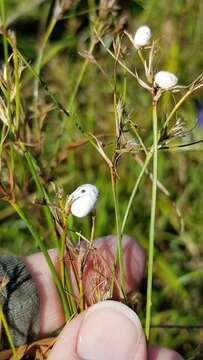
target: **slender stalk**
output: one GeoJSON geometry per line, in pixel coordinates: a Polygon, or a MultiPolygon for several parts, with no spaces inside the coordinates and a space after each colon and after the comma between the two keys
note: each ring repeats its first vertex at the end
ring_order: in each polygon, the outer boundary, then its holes
{"type": "Polygon", "coordinates": [[[15,125],[17,132],[19,131],[20,115],[20,103],[21,105],[20,96],[20,87],[19,70],[19,61],[16,46],[13,49],[14,68],[15,84],[16,89],[15,102],[15,121],[16,121],[15,125]]]}
{"type": "Polygon", "coordinates": [[[11,92],[9,86],[9,60],[8,47],[8,43],[6,33],[6,26],[7,28],[6,21],[6,12],[4,4],[4,0],[0,0],[0,12],[2,24],[3,36],[3,45],[4,53],[5,69],[6,85],[6,89],[4,89],[2,85],[1,89],[6,97],[8,116],[8,128],[5,123],[3,125],[1,133],[0,150],[0,171],[1,169],[1,157],[3,149],[3,144],[9,132],[12,120],[11,111],[11,92]]]}
{"type": "Polygon", "coordinates": [[[152,290],[153,268],[154,247],[155,233],[155,226],[156,208],[157,186],[157,175],[158,151],[158,147],[157,140],[158,142],[157,119],[157,102],[153,102],[153,172],[152,187],[151,210],[150,222],[149,239],[148,267],[147,288],[147,296],[146,313],[146,317],[145,330],[147,339],[149,339],[150,331],[151,316],[152,298],[152,290]]]}
{"type": "Polygon", "coordinates": [[[178,109],[187,98],[192,94],[192,90],[190,88],[177,103],[174,107],[171,112],[168,116],[164,124],[164,128],[166,128],[169,122],[178,109]]]}
{"type": "Polygon", "coordinates": [[[145,60],[143,56],[142,52],[139,48],[138,50],[138,54],[145,69],[146,64],[145,66],[145,60]]]}
{"type": "MultiPolygon", "coordinates": [[[[95,0],[88,0],[89,19],[90,24],[90,28],[91,36],[89,48],[88,52],[90,55],[90,57],[92,53],[96,44],[93,37],[93,26],[91,20],[93,16],[94,20],[95,20],[96,14],[95,4],[95,0]]],[[[89,63],[89,59],[87,58],[86,58],[81,69],[74,88],[70,99],[69,106],[71,110],[73,104],[79,88],[83,78],[86,70],[89,63]]]]}
{"type": "MultiPolygon", "coordinates": [[[[25,150],[25,148],[21,143],[21,147],[23,151],[28,164],[28,166],[35,182],[38,194],[41,198],[44,198],[49,204],[49,198],[46,191],[43,186],[39,177],[36,170],[34,162],[32,156],[29,152],[30,151],[25,150]]],[[[49,207],[46,204],[43,208],[47,223],[48,227],[51,231],[51,233],[52,239],[56,247],[59,248],[59,243],[58,238],[56,234],[52,217],[49,207]]]]}
{"type": "Polygon", "coordinates": [[[9,330],[9,328],[5,317],[2,309],[2,306],[0,306],[0,324],[1,322],[3,326],[8,340],[8,342],[12,350],[13,354],[13,358],[14,360],[18,360],[19,358],[16,351],[11,334],[9,330]]]}
{"type": "Polygon", "coordinates": [[[95,232],[95,224],[96,216],[96,212],[95,210],[93,214],[92,212],[92,219],[91,217],[92,223],[91,229],[90,242],[90,250],[91,248],[94,240],[95,232]]]}
{"type": "Polygon", "coordinates": [[[120,280],[121,292],[121,296],[122,298],[124,294],[125,296],[125,275],[124,270],[123,255],[122,242],[122,238],[120,222],[120,218],[119,205],[117,196],[116,185],[115,175],[114,168],[111,168],[111,179],[113,196],[115,212],[116,222],[117,233],[118,249],[116,258],[115,259],[115,265],[117,261],[117,256],[118,256],[119,265],[120,271],[120,280]]]}
{"type": "MultiPolygon", "coordinates": [[[[69,108],[72,109],[72,106],[74,102],[79,88],[83,78],[86,70],[89,63],[89,60],[90,59],[86,58],[83,64],[79,74],[74,88],[69,102],[69,108]]],[[[90,55],[93,51],[95,46],[95,42],[94,41],[90,44],[88,52],[90,55]]]]}
{"type": "Polygon", "coordinates": [[[94,239],[95,233],[95,225],[96,215],[96,211],[94,210],[94,211],[92,214],[91,222],[92,221],[91,231],[89,245],[86,253],[84,257],[83,263],[83,267],[84,267],[87,259],[89,255],[90,250],[91,251],[94,239]]]}
{"type": "MultiPolygon", "coordinates": [[[[6,97],[7,104],[9,123],[10,123],[11,116],[11,112],[10,107],[11,106],[10,101],[10,90],[8,85],[9,79],[8,57],[8,44],[6,36],[6,15],[4,3],[4,0],[0,0],[0,9],[2,25],[3,33],[3,42],[4,54],[4,58],[6,70],[6,80],[7,86],[5,91],[2,85],[1,89],[6,97]]],[[[6,124],[3,123],[1,134],[0,149],[0,171],[1,169],[1,157],[3,149],[3,144],[9,131],[8,130],[6,124]]]]}
{"type": "Polygon", "coordinates": [[[82,270],[80,265],[79,274],[79,291],[80,303],[79,307],[80,305],[80,312],[84,311],[84,290],[82,278],[82,270]]]}
{"type": "Polygon", "coordinates": [[[3,125],[1,131],[0,146],[0,171],[1,173],[2,165],[2,158],[3,146],[5,138],[5,135],[7,127],[6,124],[3,123],[3,125]]]}
{"type": "Polygon", "coordinates": [[[127,88],[127,83],[126,70],[124,70],[123,83],[123,92],[122,96],[124,107],[125,105],[126,100],[127,88]]]}
{"type": "Polygon", "coordinates": [[[9,86],[9,61],[8,46],[8,42],[6,34],[7,29],[6,28],[6,12],[4,4],[4,0],[0,0],[0,9],[2,22],[3,36],[3,41],[4,55],[6,79],[6,93],[7,107],[8,113],[9,125],[11,126],[12,117],[11,114],[11,92],[9,86]]]}
{"type": "MultiPolygon", "coordinates": [[[[43,55],[48,41],[55,26],[57,22],[57,18],[55,17],[53,17],[50,22],[43,38],[42,43],[38,52],[38,55],[36,63],[35,70],[38,76],[40,75],[41,66],[42,62],[43,55]]],[[[38,129],[37,122],[37,107],[39,92],[39,86],[40,82],[38,77],[36,77],[34,83],[34,93],[33,91],[34,97],[34,107],[35,125],[36,129],[38,129]]]]}
{"type": "Polygon", "coordinates": [[[140,173],[135,184],[132,192],[128,202],[127,208],[126,208],[122,224],[121,229],[121,235],[123,236],[125,229],[127,220],[129,213],[130,210],[135,196],[138,189],[139,185],[146,170],[150,160],[152,156],[152,152],[149,152],[145,159],[144,165],[143,165],[140,173]]]}
{"type": "Polygon", "coordinates": [[[117,180],[116,175],[115,162],[116,152],[120,145],[120,126],[117,109],[116,86],[116,65],[115,63],[114,72],[114,107],[116,139],[115,147],[114,152],[114,157],[111,163],[110,169],[111,179],[112,190],[114,203],[115,216],[116,220],[117,236],[117,252],[114,259],[114,266],[112,275],[111,288],[111,292],[113,295],[113,290],[115,282],[116,270],[117,261],[118,263],[119,261],[120,279],[120,296],[121,298],[125,297],[125,278],[123,258],[122,237],[121,231],[121,227],[120,214],[118,198],[117,193],[117,180]]]}
{"type": "Polygon", "coordinates": [[[148,153],[147,149],[140,135],[139,134],[139,133],[133,123],[132,122],[130,123],[132,131],[134,132],[138,140],[139,141],[143,151],[144,151],[145,155],[149,154],[148,153]]]}
{"type": "Polygon", "coordinates": [[[69,274],[66,267],[65,268],[65,280],[66,288],[68,292],[67,297],[72,314],[71,316],[72,316],[78,313],[78,311],[75,298],[73,294],[73,291],[71,282],[69,274]]]}
{"type": "Polygon", "coordinates": [[[96,16],[96,13],[95,0],[88,0],[88,5],[89,15],[90,27],[92,27],[91,20],[92,16],[94,20],[96,16]]]}
{"type": "Polygon", "coordinates": [[[61,279],[63,287],[65,287],[65,258],[64,260],[65,253],[64,255],[65,251],[65,236],[66,238],[65,229],[64,231],[64,235],[62,237],[61,242],[60,257],[60,261],[61,265],[60,263],[61,273],[61,279]]]}
{"type": "Polygon", "coordinates": [[[64,228],[63,233],[61,238],[60,257],[60,272],[62,285],[65,292],[65,294],[67,289],[67,301],[72,315],[77,313],[77,308],[73,295],[72,287],[69,274],[65,265],[65,252],[66,238],[67,218],[67,216],[64,220],[64,228]]]}
{"type": "Polygon", "coordinates": [[[61,270],[61,279],[63,287],[65,286],[65,258],[64,260],[65,254],[65,249],[66,235],[67,221],[67,217],[64,213],[63,220],[63,232],[61,238],[60,254],[61,270]]]}
{"type": "Polygon", "coordinates": [[[77,313],[77,308],[75,300],[73,295],[73,291],[69,273],[65,265],[65,249],[66,249],[69,256],[71,265],[72,265],[70,250],[69,249],[67,245],[66,247],[67,224],[69,218],[68,217],[64,210],[64,205],[62,201],[61,200],[60,204],[62,212],[63,222],[63,231],[61,237],[61,241],[59,249],[60,253],[60,270],[61,280],[65,293],[67,289],[67,299],[71,313],[72,315],[77,313]]]}
{"type": "MultiPolygon", "coordinates": [[[[78,312],[76,303],[75,298],[73,294],[72,284],[71,283],[70,276],[66,267],[65,264],[64,255],[65,257],[65,238],[62,245],[62,249],[61,253],[63,254],[61,260],[61,273],[62,283],[64,287],[65,293],[67,293],[67,299],[69,306],[69,308],[71,312],[71,316],[75,315],[78,312]]],[[[69,249],[67,249],[68,254],[69,253],[69,249]]],[[[71,260],[71,255],[70,257],[70,262],[71,260]]],[[[72,263],[71,266],[73,266],[72,263]]]]}
{"type": "Polygon", "coordinates": [[[25,224],[30,232],[34,239],[37,243],[44,255],[51,272],[54,281],[58,290],[62,303],[66,320],[70,319],[71,316],[70,311],[68,307],[67,300],[61,283],[58,277],[58,275],[53,264],[46,247],[41,237],[36,231],[33,227],[31,223],[17,203],[11,203],[11,205],[18,214],[25,224]]]}

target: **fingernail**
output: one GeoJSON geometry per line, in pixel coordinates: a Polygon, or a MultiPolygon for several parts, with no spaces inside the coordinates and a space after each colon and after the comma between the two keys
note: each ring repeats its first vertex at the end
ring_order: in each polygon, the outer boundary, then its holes
{"type": "Polygon", "coordinates": [[[161,359],[168,360],[184,360],[181,355],[174,351],[169,349],[163,348],[154,347],[150,346],[150,360],[163,360],[161,359]]]}
{"type": "Polygon", "coordinates": [[[77,354],[81,359],[90,360],[111,360],[115,359],[120,360],[133,360],[140,359],[144,360],[146,356],[145,351],[145,343],[144,336],[140,321],[137,315],[129,308],[125,305],[121,303],[113,301],[103,301],[89,308],[84,318],[78,335],[76,348],[77,354]]]}

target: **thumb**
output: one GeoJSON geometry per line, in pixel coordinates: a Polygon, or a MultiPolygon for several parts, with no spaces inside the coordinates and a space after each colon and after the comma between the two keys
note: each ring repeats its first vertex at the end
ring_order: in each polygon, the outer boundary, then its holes
{"type": "Polygon", "coordinates": [[[68,323],[66,325],[57,340],[47,360],[115,360],[113,359],[122,360],[147,360],[145,338],[139,318],[133,311],[124,304],[114,301],[103,301],[92,306],[87,310],[76,317],[68,323]]]}

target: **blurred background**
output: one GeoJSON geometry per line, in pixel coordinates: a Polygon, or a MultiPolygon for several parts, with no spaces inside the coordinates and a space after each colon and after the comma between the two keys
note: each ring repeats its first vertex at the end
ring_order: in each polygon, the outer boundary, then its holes
{"type": "MultiPolygon", "coordinates": [[[[93,133],[101,138],[107,154],[111,157],[115,130],[113,91],[110,83],[116,86],[118,95],[122,96],[124,83],[127,87],[124,103],[126,113],[136,125],[145,144],[149,146],[152,141],[151,99],[149,93],[138,86],[137,82],[120,67],[115,67],[114,61],[99,42],[94,42],[94,27],[100,29],[106,45],[112,48],[112,40],[120,35],[122,39],[122,59],[132,70],[136,67],[142,79],[144,75],[141,63],[134,48],[123,34],[124,29],[133,35],[139,25],[147,24],[152,30],[154,39],[158,39],[159,51],[155,60],[155,70],[172,70],[177,76],[181,85],[189,85],[203,70],[203,2],[194,0],[157,1],[153,0],[110,1],[82,0],[47,1],[39,0],[5,0],[8,28],[15,33],[18,49],[36,70],[66,109],[70,109],[72,116],[66,117],[54,107],[50,98],[26,67],[22,69],[21,86],[21,121],[20,136],[27,142],[37,164],[39,174],[48,192],[54,197],[51,182],[63,187],[65,194],[71,193],[79,184],[94,183],[100,190],[96,222],[96,237],[116,232],[116,227],[109,169],[99,154],[86,140],[76,123],[80,124],[84,131],[93,133]]],[[[158,191],[158,200],[156,230],[156,250],[154,268],[152,323],[156,325],[176,324],[186,328],[152,328],[152,342],[177,349],[186,359],[203,359],[203,328],[194,329],[188,327],[203,324],[203,194],[201,190],[203,182],[203,144],[196,145],[159,152],[158,178],[171,195],[158,191]]],[[[16,148],[14,159],[15,197],[20,201],[35,227],[40,230],[49,247],[54,247],[47,230],[42,207],[32,202],[36,188],[21,152],[16,148]]],[[[0,254],[10,253],[25,255],[37,250],[26,227],[14,212],[10,205],[2,200],[0,204],[0,254]]],[[[146,175],[140,186],[127,223],[126,232],[136,238],[147,251],[151,192],[151,179],[146,175]]],[[[184,136],[176,138],[170,143],[174,145],[193,142],[203,138],[203,93],[200,89],[177,112],[184,126],[184,136]]],[[[120,211],[123,215],[134,184],[140,171],[139,161],[143,154],[135,151],[134,155],[125,153],[118,163],[120,211]]],[[[166,94],[160,104],[158,113],[160,127],[174,104],[174,99],[166,94]]],[[[8,184],[8,163],[9,141],[15,141],[8,137],[2,156],[1,181],[6,188],[8,184]]],[[[90,233],[90,220],[85,218],[74,222],[73,226],[88,237],[90,233]]],[[[141,315],[144,325],[146,285],[146,279],[142,286],[143,300],[141,315]]],[[[1,70],[3,66],[3,42],[1,37],[0,42],[1,70]]],[[[136,144],[135,134],[128,132],[129,140],[136,144]]]]}

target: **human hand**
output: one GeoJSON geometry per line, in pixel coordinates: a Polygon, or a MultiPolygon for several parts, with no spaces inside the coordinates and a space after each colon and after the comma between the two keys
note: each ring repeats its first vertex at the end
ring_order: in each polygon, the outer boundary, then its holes
{"type": "MultiPolygon", "coordinates": [[[[65,325],[50,353],[48,360],[147,360],[180,360],[183,358],[174,351],[149,345],[147,347],[143,329],[138,316],[127,306],[117,301],[110,301],[106,300],[93,305],[65,325]]],[[[38,253],[24,258],[26,265],[32,274],[34,280],[38,289],[40,300],[40,327],[41,337],[51,333],[64,324],[63,310],[54,284],[52,280],[50,272],[42,253],[38,253]]],[[[144,275],[145,263],[145,257],[142,249],[131,237],[124,237],[123,244],[124,263],[126,278],[126,288],[128,292],[137,289],[144,275]]],[[[116,239],[112,235],[95,241],[95,245],[101,255],[110,263],[112,263],[116,249],[116,239]]],[[[50,255],[57,269],[59,262],[58,256],[56,250],[51,250],[50,255]]],[[[93,275],[91,266],[87,266],[89,274],[87,275],[88,283],[93,275]]],[[[91,291],[88,284],[87,292],[91,291]]]]}

